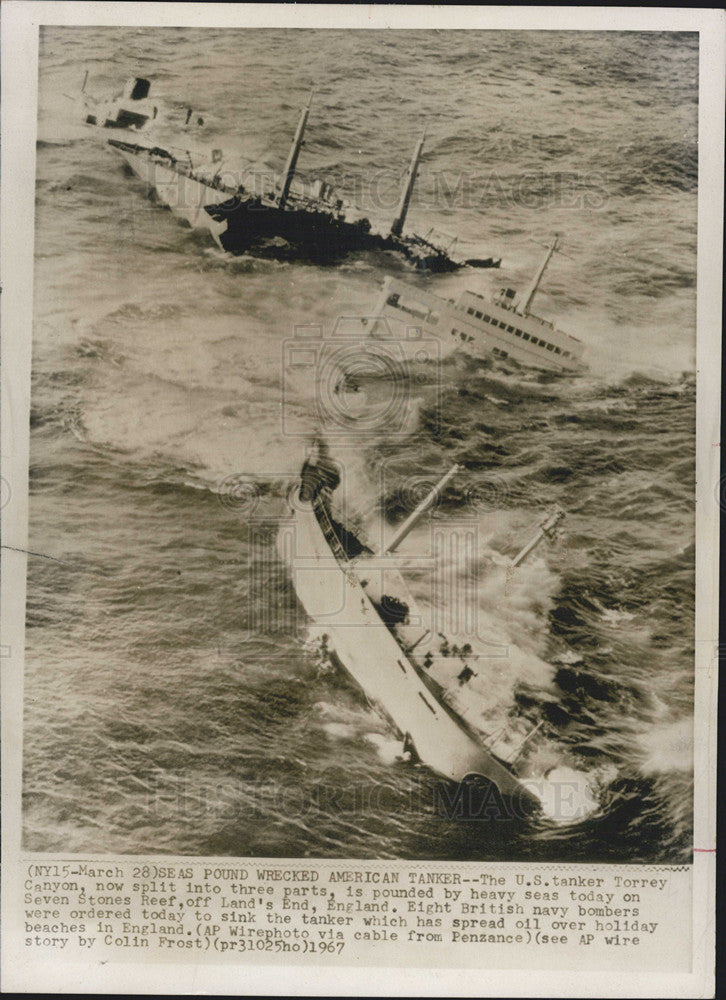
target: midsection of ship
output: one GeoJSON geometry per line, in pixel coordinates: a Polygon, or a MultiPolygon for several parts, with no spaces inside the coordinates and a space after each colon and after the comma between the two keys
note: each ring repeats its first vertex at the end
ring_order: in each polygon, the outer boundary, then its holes
{"type": "MultiPolygon", "coordinates": [[[[448,689],[431,676],[435,671],[414,653],[429,636],[416,603],[391,557],[379,557],[333,514],[327,490],[311,501],[303,501],[298,493],[293,505],[293,520],[281,529],[278,541],[280,554],[291,570],[295,590],[310,619],[329,636],[336,658],[403,738],[403,746],[438,774],[457,783],[476,775],[494,784],[501,795],[516,801],[525,811],[539,808],[538,799],[523,785],[511,765],[486,745],[484,732],[464,720],[454,685],[448,689]]],[[[454,671],[467,670],[463,662],[453,665],[454,671]]]]}
{"type": "Polygon", "coordinates": [[[338,261],[353,253],[377,252],[394,254],[422,272],[439,273],[466,267],[498,267],[501,261],[492,257],[461,259],[433,239],[431,232],[426,236],[403,232],[423,145],[423,136],[417,145],[394,221],[388,233],[374,232],[368,219],[350,210],[325,181],[318,180],[311,184],[308,193],[295,189],[293,182],[310,105],[303,110],[285,167],[274,191],[259,192],[242,184],[230,184],[221,179],[230,174],[213,157],[206,163],[186,151],[113,139],[108,144],[122,155],[128,165],[176,215],[196,228],[208,229],[220,248],[234,255],[250,253],[280,259],[301,259],[324,263],[338,261]]]}
{"type": "Polygon", "coordinates": [[[255,251],[257,255],[274,257],[278,259],[301,259],[319,262],[335,262],[354,252],[362,252],[381,249],[381,238],[372,232],[368,219],[349,220],[334,204],[328,205],[325,201],[293,196],[281,208],[272,196],[258,196],[242,191],[223,202],[208,204],[204,209],[217,227],[218,236],[217,241],[222,249],[234,255],[255,251]]]}

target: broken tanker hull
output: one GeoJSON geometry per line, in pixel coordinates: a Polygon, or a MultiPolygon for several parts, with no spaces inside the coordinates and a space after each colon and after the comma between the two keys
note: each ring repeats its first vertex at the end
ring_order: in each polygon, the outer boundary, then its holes
{"type": "Polygon", "coordinates": [[[299,208],[289,205],[282,208],[258,199],[241,199],[236,197],[222,203],[206,206],[206,211],[216,224],[216,240],[222,249],[234,255],[251,253],[285,259],[291,258],[325,262],[337,262],[352,254],[368,252],[387,252],[403,258],[420,271],[430,273],[449,273],[468,266],[494,268],[499,267],[500,260],[492,258],[479,258],[469,261],[459,261],[449,256],[447,252],[420,237],[384,235],[371,231],[370,222],[365,218],[352,222],[315,208],[299,208]]]}
{"type": "Polygon", "coordinates": [[[304,260],[321,263],[336,263],[355,253],[389,253],[409,263],[419,271],[430,274],[452,272],[464,267],[498,267],[501,261],[491,258],[458,260],[427,238],[416,235],[381,234],[373,231],[367,218],[349,219],[327,200],[301,199],[292,195],[283,200],[270,195],[260,196],[223,184],[209,176],[203,176],[186,160],[178,158],[165,149],[112,139],[108,143],[122,158],[135,175],[139,177],[176,216],[196,229],[207,229],[221,249],[235,256],[247,254],[281,260],[304,260]]]}
{"type": "Polygon", "coordinates": [[[343,259],[350,251],[376,249],[380,239],[370,234],[367,219],[353,224],[334,216],[329,211],[296,208],[292,205],[281,207],[270,200],[250,196],[238,197],[223,185],[216,186],[206,181],[166,150],[156,147],[146,147],[119,140],[109,140],[109,144],[121,157],[127,166],[174,215],[195,229],[207,230],[222,250],[238,256],[248,253],[278,259],[303,259],[322,262],[332,262],[343,259]]]}
{"type": "Polygon", "coordinates": [[[405,653],[384,623],[355,572],[345,569],[332,553],[312,505],[296,500],[294,529],[281,531],[278,542],[280,554],[290,567],[296,592],[309,617],[329,635],[337,659],[384,716],[390,720],[404,741],[420,761],[442,777],[458,783],[484,780],[494,785],[501,796],[511,803],[515,815],[532,813],[540,808],[539,802],[514,773],[482,746],[462,720],[437,698],[433,684],[405,653]]]}
{"type": "Polygon", "coordinates": [[[258,198],[234,198],[205,206],[205,210],[215,227],[214,232],[216,241],[223,250],[233,255],[251,253],[283,259],[292,258],[323,262],[333,262],[344,259],[349,253],[380,249],[380,238],[370,232],[369,220],[351,222],[320,209],[295,207],[293,203],[282,207],[258,198]]]}

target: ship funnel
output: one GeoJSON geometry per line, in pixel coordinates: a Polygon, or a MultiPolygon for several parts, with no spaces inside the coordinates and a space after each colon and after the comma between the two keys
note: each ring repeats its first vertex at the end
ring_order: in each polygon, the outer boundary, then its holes
{"type": "Polygon", "coordinates": [[[303,139],[313,95],[312,89],[307,105],[303,109],[283,173],[281,177],[281,190],[278,201],[278,208],[284,208],[288,197],[300,150],[303,144],[303,139]]]}
{"type": "Polygon", "coordinates": [[[520,313],[525,316],[528,315],[533,301],[545,270],[553,254],[560,249],[560,234],[555,234],[551,243],[546,246],[546,253],[541,263],[530,287],[519,309],[520,313]]]}
{"type": "Polygon", "coordinates": [[[412,513],[398,528],[385,548],[385,554],[391,554],[413,529],[421,518],[439,498],[443,490],[452,478],[461,471],[462,467],[455,464],[451,469],[436,485],[412,513]]]}
{"type": "Polygon", "coordinates": [[[418,171],[418,167],[422,150],[426,136],[425,129],[415,150],[412,158],[402,196],[398,207],[396,216],[390,230],[390,235],[397,237],[401,237],[418,171]]]}

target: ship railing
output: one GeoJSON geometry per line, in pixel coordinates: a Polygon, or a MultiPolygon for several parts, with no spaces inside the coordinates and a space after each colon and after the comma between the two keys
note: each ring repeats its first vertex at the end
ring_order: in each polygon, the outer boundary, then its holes
{"type": "Polygon", "coordinates": [[[446,254],[446,251],[427,237],[424,237],[418,234],[413,233],[413,234],[402,236],[403,241],[411,246],[417,246],[426,248],[440,255],[446,254]]]}
{"type": "MultiPolygon", "coordinates": [[[[581,344],[581,340],[568,332],[560,329],[551,321],[530,312],[524,318],[531,319],[551,331],[576,343],[581,344]]],[[[501,308],[511,312],[515,315],[522,317],[524,315],[518,311],[516,306],[504,300],[503,297],[497,296],[493,300],[496,305],[501,308]]]]}
{"type": "Polygon", "coordinates": [[[494,302],[498,307],[511,312],[515,315],[522,318],[531,319],[550,330],[559,332],[553,322],[545,319],[531,312],[524,314],[519,311],[516,303],[509,300],[503,295],[498,295],[493,298],[494,302]]]}
{"type": "Polygon", "coordinates": [[[459,237],[433,228],[426,234],[426,239],[432,241],[434,240],[443,242],[445,245],[447,240],[449,242],[445,247],[445,252],[451,254],[457,246],[459,237]]]}
{"type": "Polygon", "coordinates": [[[343,205],[341,200],[339,205],[337,200],[333,201],[323,198],[316,198],[306,194],[302,194],[298,192],[292,192],[288,195],[287,204],[295,208],[328,215],[337,219],[343,217],[343,205]]]}
{"type": "Polygon", "coordinates": [[[411,305],[399,301],[398,297],[398,293],[393,293],[386,299],[385,306],[408,314],[416,318],[425,322],[430,314],[431,309],[417,309],[411,305]]]}
{"type": "MultiPolygon", "coordinates": [[[[364,517],[357,515],[352,517],[344,512],[336,502],[333,494],[329,494],[326,501],[329,514],[349,533],[355,536],[356,540],[367,550],[367,554],[371,554],[377,551],[377,546],[363,526],[364,517]]],[[[347,557],[348,561],[353,562],[359,557],[347,557]]]]}
{"type": "Polygon", "coordinates": [[[325,496],[325,491],[321,491],[313,501],[313,509],[324,536],[335,557],[338,561],[347,562],[349,561],[344,548],[332,524],[325,496]]]}

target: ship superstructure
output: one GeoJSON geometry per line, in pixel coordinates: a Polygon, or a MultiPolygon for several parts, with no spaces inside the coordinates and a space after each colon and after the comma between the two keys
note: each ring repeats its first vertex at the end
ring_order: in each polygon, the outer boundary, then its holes
{"type": "Polygon", "coordinates": [[[546,253],[528,290],[521,296],[512,288],[504,287],[491,300],[474,291],[464,291],[455,299],[447,299],[416,287],[400,279],[387,278],[368,324],[370,333],[375,337],[379,322],[383,324],[389,337],[392,324],[399,324],[408,327],[420,327],[422,331],[475,356],[481,357],[510,358],[523,365],[546,370],[577,373],[587,369],[583,361],[584,345],[579,339],[560,329],[553,323],[534,314],[531,308],[545,270],[552,256],[560,247],[560,238],[556,235],[546,249],[546,253]]]}
{"type": "Polygon", "coordinates": [[[87,91],[88,75],[87,70],[78,94],[64,94],[75,106],[75,112],[83,125],[101,129],[124,130],[135,132],[147,132],[153,127],[163,126],[186,131],[204,124],[203,118],[195,114],[193,108],[182,105],[171,105],[151,95],[152,81],[143,77],[130,77],[121,90],[113,95],[95,96],[87,91]]]}

